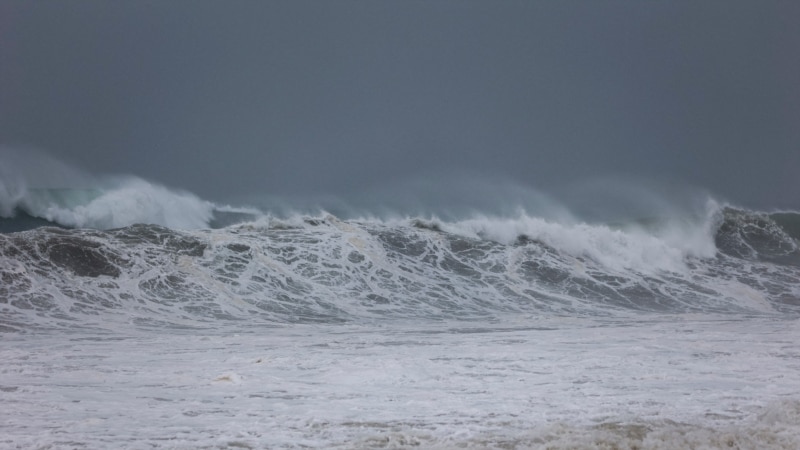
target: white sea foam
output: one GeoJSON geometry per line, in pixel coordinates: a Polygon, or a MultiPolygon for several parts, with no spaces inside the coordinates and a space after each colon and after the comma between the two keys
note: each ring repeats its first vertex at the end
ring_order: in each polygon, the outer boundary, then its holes
{"type": "Polygon", "coordinates": [[[0,447],[76,447],[163,448],[237,447],[249,448],[499,448],[640,448],[644,449],[727,448],[793,449],[800,445],[800,382],[796,376],[800,354],[794,344],[798,322],[769,319],[662,315],[658,319],[633,316],[615,321],[521,317],[496,329],[445,322],[429,326],[407,323],[376,327],[321,325],[265,328],[257,331],[222,325],[212,334],[154,332],[112,335],[76,334],[49,336],[16,336],[0,341],[4,375],[0,385],[0,447]]]}
{"type": "MultiPolygon", "coordinates": [[[[694,248],[686,247],[640,230],[626,230],[614,229],[605,225],[592,225],[584,223],[569,224],[555,223],[538,218],[522,215],[513,219],[498,219],[486,217],[471,219],[452,224],[443,224],[443,230],[483,237],[509,244],[521,236],[541,242],[575,257],[586,257],[598,262],[609,269],[619,271],[628,270],[647,271],[662,270],[682,272],[685,268],[685,257],[693,252],[694,248]]],[[[707,237],[713,249],[712,236],[707,237]]],[[[713,256],[713,252],[706,252],[704,256],[713,256]]]]}
{"type": "Polygon", "coordinates": [[[282,221],[268,217],[224,229],[178,232],[141,226],[109,232],[35,230],[22,235],[0,235],[0,270],[10,302],[4,308],[3,325],[11,329],[84,329],[117,330],[141,327],[214,328],[214,321],[239,321],[244,325],[320,322],[371,322],[377,320],[504,320],[518,314],[603,317],[631,311],[668,312],[712,312],[770,314],[797,311],[796,267],[720,256],[704,260],[689,255],[692,250],[638,229],[631,231],[600,225],[551,223],[535,218],[421,224],[345,221],[329,216],[314,218],[296,216],[282,221]],[[491,232],[497,241],[524,233],[530,240],[511,245],[497,244],[485,236],[491,232]]]}
{"type": "MultiPolygon", "coordinates": [[[[417,223],[429,228],[477,239],[487,239],[508,245],[517,242],[521,238],[542,243],[574,257],[591,259],[608,269],[616,271],[634,271],[652,273],[660,271],[685,272],[687,257],[712,258],[717,250],[714,241],[714,233],[718,224],[721,206],[709,199],[704,216],[698,217],[666,217],[656,225],[646,227],[635,222],[613,226],[605,224],[583,222],[565,215],[556,221],[530,215],[522,209],[512,216],[489,216],[475,213],[471,218],[453,221],[445,221],[437,218],[425,219],[394,219],[384,222],[396,227],[403,223],[417,223]]],[[[373,222],[383,222],[375,219],[364,219],[373,222]]]]}

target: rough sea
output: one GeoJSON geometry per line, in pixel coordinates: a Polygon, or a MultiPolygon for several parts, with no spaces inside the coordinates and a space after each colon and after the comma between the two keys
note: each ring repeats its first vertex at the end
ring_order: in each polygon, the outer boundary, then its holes
{"type": "Polygon", "coordinates": [[[270,215],[269,211],[223,207],[131,177],[102,191],[0,188],[0,448],[210,448],[218,448],[647,449],[800,449],[800,213],[760,212],[708,200],[701,212],[607,221],[544,217],[522,210],[506,215],[474,213],[446,221],[435,216],[339,216],[327,213],[270,215]]]}

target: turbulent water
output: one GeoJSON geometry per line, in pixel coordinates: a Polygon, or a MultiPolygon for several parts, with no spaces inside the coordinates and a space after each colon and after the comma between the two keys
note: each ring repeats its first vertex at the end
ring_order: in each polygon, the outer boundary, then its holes
{"type": "Polygon", "coordinates": [[[432,218],[340,218],[327,214],[273,217],[255,210],[216,207],[193,196],[129,179],[112,190],[9,190],[2,197],[0,247],[0,356],[4,362],[0,382],[2,447],[297,447],[610,448],[794,448],[800,444],[800,354],[795,345],[800,326],[800,214],[755,212],[709,202],[703,214],[646,218],[609,223],[545,219],[521,212],[510,216],[474,216],[448,221],[432,218]]]}

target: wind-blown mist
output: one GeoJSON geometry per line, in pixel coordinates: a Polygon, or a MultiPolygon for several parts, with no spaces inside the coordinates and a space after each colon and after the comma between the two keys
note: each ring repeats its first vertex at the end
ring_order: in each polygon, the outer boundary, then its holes
{"type": "Polygon", "coordinates": [[[750,208],[798,208],[796,167],[800,166],[800,107],[798,48],[798,3],[789,1],[667,2],[497,2],[465,0],[426,2],[213,1],[52,3],[9,0],[0,5],[0,51],[0,145],[33,145],[50,150],[97,173],[131,173],[161,184],[183,188],[216,202],[253,195],[350,197],[364,191],[381,190],[383,183],[403,185],[425,177],[438,180],[454,170],[511,181],[555,195],[555,190],[596,177],[664,178],[673,183],[696,185],[750,208]]]}
{"type": "Polygon", "coordinates": [[[222,204],[206,201],[187,191],[168,187],[131,175],[92,174],[56,159],[40,150],[0,148],[0,215],[9,227],[14,218],[40,219],[63,227],[105,229],[118,228],[138,223],[162,225],[172,228],[195,229],[224,226],[261,217],[291,218],[298,215],[323,216],[329,214],[345,219],[367,219],[390,220],[421,218],[460,222],[482,218],[511,219],[528,218],[566,224],[594,223],[615,226],[628,223],[662,223],[678,221],[701,222],[705,220],[713,197],[703,190],[652,182],[597,179],[549,194],[502,178],[463,172],[452,172],[447,176],[413,178],[403,182],[391,182],[345,196],[278,196],[262,193],[236,197],[240,203],[222,204]]]}
{"type": "Polygon", "coordinates": [[[112,229],[139,223],[155,224],[178,228],[207,228],[213,215],[213,205],[187,192],[167,188],[131,175],[112,175],[94,176],[79,170],[38,151],[28,149],[22,150],[0,149],[0,218],[9,219],[20,216],[42,219],[57,225],[76,228],[112,229]]]}

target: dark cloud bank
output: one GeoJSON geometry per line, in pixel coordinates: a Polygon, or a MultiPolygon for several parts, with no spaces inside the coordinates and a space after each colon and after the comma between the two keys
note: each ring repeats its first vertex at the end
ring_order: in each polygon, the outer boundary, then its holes
{"type": "Polygon", "coordinates": [[[194,192],[208,199],[231,201],[318,198],[412,203],[427,196],[444,203],[466,196],[490,205],[492,195],[517,195],[538,203],[542,191],[580,200],[582,192],[630,193],[626,186],[656,185],[675,190],[707,189],[723,199],[763,208],[800,208],[800,8],[795,1],[597,1],[458,1],[415,2],[95,1],[4,1],[0,6],[0,144],[20,148],[34,147],[93,173],[129,173],[194,192]]]}

